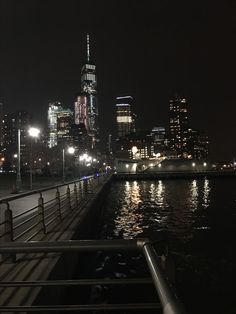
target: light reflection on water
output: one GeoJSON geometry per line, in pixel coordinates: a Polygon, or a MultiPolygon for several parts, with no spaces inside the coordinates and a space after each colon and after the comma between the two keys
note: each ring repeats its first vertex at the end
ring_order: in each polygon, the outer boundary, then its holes
{"type": "MultiPolygon", "coordinates": [[[[193,180],[187,179],[127,182],[119,181],[114,183],[108,197],[106,207],[105,224],[102,235],[103,238],[123,238],[148,237],[152,240],[156,238],[158,230],[168,230],[170,251],[175,260],[177,278],[178,294],[188,310],[187,312],[195,314],[200,313],[231,314],[236,312],[236,307],[234,303],[234,292],[236,268],[235,264],[236,228],[236,199],[235,178],[229,179],[219,178],[215,179],[201,179],[193,180]]],[[[125,274],[133,268],[124,266],[119,272],[125,274]]],[[[109,269],[115,269],[112,263],[109,269]]]]}
{"type": "Polygon", "coordinates": [[[121,233],[123,236],[123,238],[127,238],[134,237],[143,232],[143,213],[138,213],[136,209],[138,208],[140,203],[141,203],[140,188],[139,184],[135,181],[131,183],[127,181],[125,184],[124,192],[124,196],[120,211],[119,211],[117,216],[114,221],[115,221],[115,228],[114,232],[118,237],[121,233]]]}
{"type": "Polygon", "coordinates": [[[112,218],[106,222],[109,224],[109,233],[108,237],[131,238],[145,236],[155,236],[155,232],[162,230],[168,230],[184,242],[191,238],[193,233],[194,229],[208,228],[198,216],[203,215],[201,209],[207,209],[210,204],[210,187],[208,178],[203,180],[173,180],[143,181],[133,181],[119,182],[114,193],[110,197],[112,204],[112,210],[109,214],[112,218]]]}

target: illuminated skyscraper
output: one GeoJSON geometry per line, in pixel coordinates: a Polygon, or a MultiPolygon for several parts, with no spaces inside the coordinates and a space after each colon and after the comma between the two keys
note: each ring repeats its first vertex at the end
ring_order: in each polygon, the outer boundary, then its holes
{"type": "Polygon", "coordinates": [[[131,96],[125,96],[123,97],[117,97],[116,100],[116,117],[117,123],[118,137],[123,137],[132,133],[135,131],[135,123],[134,114],[132,113],[131,106],[133,99],[131,96]]]}
{"type": "Polygon", "coordinates": [[[77,101],[75,103],[75,124],[79,124],[83,123],[91,140],[91,148],[94,148],[98,139],[98,134],[99,130],[98,125],[98,112],[97,97],[97,93],[96,66],[91,62],[90,57],[90,47],[89,36],[87,33],[87,58],[85,63],[82,67],[81,74],[81,94],[77,97],[77,101]]]}
{"type": "Polygon", "coordinates": [[[73,114],[71,110],[69,109],[65,109],[62,107],[60,102],[51,102],[50,104],[49,102],[48,119],[48,128],[49,132],[48,139],[48,147],[51,148],[63,142],[63,143],[71,141],[70,140],[70,132],[73,118],[73,114]]]}
{"type": "Polygon", "coordinates": [[[169,121],[170,141],[170,145],[171,149],[175,150],[178,154],[183,155],[188,152],[187,151],[188,129],[188,107],[186,99],[176,96],[174,98],[170,100],[169,105],[169,121]]]}
{"type": "Polygon", "coordinates": [[[58,111],[62,110],[62,107],[60,102],[51,102],[50,104],[49,102],[48,117],[48,147],[51,148],[57,145],[57,115],[58,111]]]}
{"type": "Polygon", "coordinates": [[[3,127],[4,129],[4,117],[3,108],[3,104],[0,100],[0,150],[2,150],[4,143],[4,135],[3,137],[4,132],[3,127]]]}

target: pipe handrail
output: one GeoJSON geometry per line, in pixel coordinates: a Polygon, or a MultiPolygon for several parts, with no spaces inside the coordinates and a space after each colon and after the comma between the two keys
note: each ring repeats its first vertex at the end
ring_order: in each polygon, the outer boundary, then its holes
{"type": "MultiPolygon", "coordinates": [[[[35,253],[70,252],[74,251],[81,252],[88,252],[126,250],[138,250],[142,252],[146,261],[158,296],[163,310],[163,314],[184,314],[185,310],[175,295],[170,287],[164,274],[156,252],[148,238],[138,238],[136,239],[131,239],[123,240],[118,239],[106,240],[71,240],[52,242],[43,241],[23,242],[16,242],[0,243],[0,253],[4,254],[21,253],[35,253]]],[[[17,309],[21,308],[23,312],[27,307],[16,307],[17,309]]],[[[54,310],[56,306],[52,306],[51,310],[54,310]]],[[[98,304],[98,310],[101,305],[98,304]]],[[[46,283],[42,284],[46,286],[46,283]]],[[[40,306],[35,308],[40,308],[40,306]]]]}
{"type": "MultiPolygon", "coordinates": [[[[28,196],[38,193],[40,193],[45,192],[50,190],[59,188],[60,187],[65,186],[86,180],[93,178],[94,178],[94,175],[89,175],[91,176],[86,176],[75,180],[64,183],[53,185],[52,186],[39,189],[33,190],[27,192],[23,192],[13,196],[9,196],[5,198],[0,198],[0,204],[2,204],[6,203],[10,201],[16,200],[16,199],[28,196]]],[[[99,174],[99,177],[104,175],[106,174],[99,174]]]]}

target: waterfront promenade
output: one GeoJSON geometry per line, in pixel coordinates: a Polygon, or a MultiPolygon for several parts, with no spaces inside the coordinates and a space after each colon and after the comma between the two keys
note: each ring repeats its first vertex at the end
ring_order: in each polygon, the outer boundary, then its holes
{"type": "MultiPolygon", "coordinates": [[[[70,240],[78,237],[82,238],[89,234],[88,230],[92,229],[92,221],[98,214],[105,190],[111,179],[111,176],[103,175],[94,177],[92,176],[64,184],[11,196],[0,200],[0,241],[4,246],[4,243],[23,243],[35,241],[51,241],[49,242],[70,240]]],[[[23,280],[33,281],[38,280],[46,280],[50,275],[60,258],[60,254],[56,253],[51,253],[46,256],[42,253],[28,255],[22,254],[1,254],[0,267],[1,281],[8,282],[20,282],[23,280]]],[[[0,305],[10,305],[14,306],[22,304],[31,305],[41,290],[39,286],[37,289],[13,287],[0,287],[1,298],[0,305]]],[[[67,271],[70,272],[70,266],[67,271]]]]}

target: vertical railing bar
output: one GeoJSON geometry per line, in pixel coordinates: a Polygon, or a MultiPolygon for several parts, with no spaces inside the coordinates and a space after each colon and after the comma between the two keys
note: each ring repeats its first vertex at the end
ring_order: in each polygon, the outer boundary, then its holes
{"type": "Polygon", "coordinates": [[[39,219],[39,223],[41,223],[41,228],[43,231],[45,235],[46,233],[46,227],[45,220],[45,216],[44,209],[45,211],[44,205],[44,201],[41,191],[40,194],[38,201],[38,211],[39,219]]]}
{"type": "MultiPolygon", "coordinates": [[[[12,242],[14,241],[13,226],[13,216],[11,208],[10,210],[10,205],[8,201],[6,204],[6,209],[4,214],[5,218],[4,231],[5,234],[4,239],[5,242],[12,242]]],[[[7,263],[9,262],[11,263],[16,261],[16,254],[4,254],[3,257],[4,261],[5,259],[7,263]]]]}
{"type": "Polygon", "coordinates": [[[71,209],[71,201],[70,188],[68,184],[67,186],[67,197],[68,205],[68,209],[71,209]]]}
{"type": "Polygon", "coordinates": [[[56,204],[58,211],[60,220],[62,220],[61,206],[60,193],[59,189],[57,187],[56,194],[56,204]]]}

